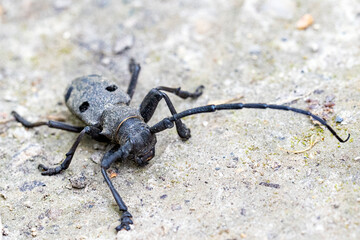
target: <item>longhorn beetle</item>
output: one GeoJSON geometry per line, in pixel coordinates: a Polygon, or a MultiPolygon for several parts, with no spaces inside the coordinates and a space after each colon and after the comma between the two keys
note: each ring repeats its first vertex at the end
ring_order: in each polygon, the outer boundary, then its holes
{"type": "Polygon", "coordinates": [[[176,88],[162,87],[153,88],[145,97],[140,105],[139,109],[131,107],[129,105],[134,93],[140,70],[140,65],[131,60],[129,64],[129,70],[131,74],[131,79],[126,94],[122,91],[112,82],[108,81],[97,75],[91,75],[77,78],[70,83],[65,92],[65,102],[70,111],[84,122],[86,126],[73,126],[62,122],[52,121],[31,123],[14,111],[12,113],[16,120],[21,123],[24,127],[31,128],[45,125],[51,128],[80,133],[68,152],[64,161],[58,166],[51,168],[42,164],[38,166],[42,175],[55,175],[68,168],[79,144],[85,134],[96,140],[111,143],[111,149],[105,153],[101,161],[101,172],[121,212],[120,225],[116,227],[117,232],[123,229],[129,230],[132,216],[127,207],[112,183],[106,171],[114,161],[129,159],[133,160],[140,166],[146,165],[155,156],[156,133],[172,128],[175,124],[177,132],[181,139],[186,140],[190,138],[190,131],[180,119],[190,115],[224,110],[250,108],[261,109],[273,109],[290,111],[310,116],[322,124],[341,142],[345,142],[349,139],[350,133],[345,140],[341,139],[333,129],[321,118],[307,111],[282,105],[278,105],[258,103],[238,103],[200,106],[177,113],[166,92],[172,93],[183,99],[190,98],[195,99],[202,95],[204,86],[199,86],[193,93],[176,88]],[[172,115],[151,126],[147,124],[153,115],[158,103],[164,99],[172,115]]]}

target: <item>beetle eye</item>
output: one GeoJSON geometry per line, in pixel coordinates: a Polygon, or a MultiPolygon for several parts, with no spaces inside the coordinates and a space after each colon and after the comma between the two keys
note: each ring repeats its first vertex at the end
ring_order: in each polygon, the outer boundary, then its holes
{"type": "Polygon", "coordinates": [[[80,106],[79,109],[81,113],[85,112],[89,107],[89,103],[86,101],[87,102],[83,102],[80,106]]]}
{"type": "Polygon", "coordinates": [[[111,85],[105,88],[105,89],[110,92],[111,92],[115,91],[118,87],[115,85],[111,85]]]}

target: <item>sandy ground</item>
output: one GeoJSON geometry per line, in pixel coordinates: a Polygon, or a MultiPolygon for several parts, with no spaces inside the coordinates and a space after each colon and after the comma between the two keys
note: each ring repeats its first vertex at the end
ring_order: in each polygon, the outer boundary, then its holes
{"type": "MultiPolygon", "coordinates": [[[[359,150],[360,64],[360,2],[355,0],[291,1],[262,0],[196,1],[131,1],[91,0],[85,1],[1,0],[0,8],[0,226],[3,239],[277,239],[360,239],[360,154],[359,150]],[[56,176],[42,176],[37,168],[39,163],[53,166],[60,163],[76,138],[76,134],[47,128],[25,129],[11,117],[10,112],[16,110],[31,121],[50,119],[64,120],[77,126],[81,122],[70,114],[63,102],[65,86],[75,77],[96,73],[116,81],[126,90],[130,75],[126,67],[130,58],[135,58],[143,66],[132,105],[136,107],[151,88],[162,85],[192,90],[201,84],[206,86],[203,96],[196,100],[184,100],[171,96],[178,111],[214,102],[221,102],[241,96],[241,102],[266,102],[307,109],[325,118],[344,139],[349,132],[352,138],[342,145],[327,131],[316,125],[308,117],[293,113],[270,110],[249,110],[218,112],[187,117],[184,121],[192,131],[192,138],[186,142],[181,141],[173,129],[158,134],[157,155],[146,167],[140,168],[131,162],[116,163],[110,170],[118,176],[112,179],[134,217],[131,231],[115,232],[119,217],[115,202],[101,175],[99,162],[107,146],[87,138],[81,144],[69,169],[56,176]],[[296,23],[304,14],[310,14],[315,22],[304,22],[305,30],[296,29],[296,23]]],[[[160,103],[150,126],[170,114],[164,103],[160,103]]]]}

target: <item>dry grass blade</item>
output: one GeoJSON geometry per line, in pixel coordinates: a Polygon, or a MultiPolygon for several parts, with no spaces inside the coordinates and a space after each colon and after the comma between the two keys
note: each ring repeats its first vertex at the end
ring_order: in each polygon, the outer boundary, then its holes
{"type": "Polygon", "coordinates": [[[282,149],[284,148],[280,148],[280,150],[288,152],[288,153],[292,153],[296,154],[303,153],[312,149],[320,140],[319,138],[314,139],[314,136],[316,135],[312,135],[310,141],[310,145],[306,148],[302,150],[295,150],[297,151],[282,149]]]}
{"type": "Polygon", "coordinates": [[[235,97],[230,99],[222,100],[215,100],[208,103],[208,105],[215,105],[226,104],[235,102],[243,98],[243,96],[241,95],[239,95],[235,97]]]}

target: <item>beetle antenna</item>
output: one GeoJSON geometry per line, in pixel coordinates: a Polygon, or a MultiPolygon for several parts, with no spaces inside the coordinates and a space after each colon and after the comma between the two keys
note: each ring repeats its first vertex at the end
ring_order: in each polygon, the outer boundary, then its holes
{"type": "Polygon", "coordinates": [[[151,133],[157,133],[174,126],[173,122],[184,117],[196,114],[203,113],[214,112],[220,110],[230,110],[247,108],[262,109],[272,109],[290,111],[298,113],[309,116],[319,122],[327,128],[337,139],[339,141],[343,143],[349,140],[351,134],[348,134],[348,137],[344,140],[336,133],[334,129],[329,126],[325,120],[315,115],[308,111],[283,105],[279,105],[258,103],[246,103],[248,104],[240,103],[235,103],[231,104],[209,105],[194,108],[186,110],[182,112],[172,115],[171,117],[165,118],[150,128],[151,133]]]}

